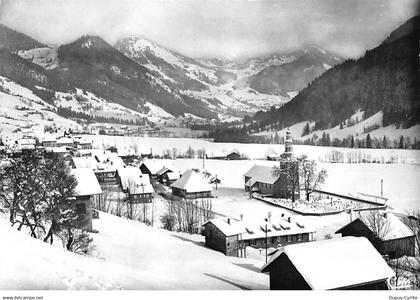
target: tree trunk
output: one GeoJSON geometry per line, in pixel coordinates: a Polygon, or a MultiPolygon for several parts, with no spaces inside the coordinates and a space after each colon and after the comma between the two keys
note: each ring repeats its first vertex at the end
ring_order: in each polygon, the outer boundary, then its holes
{"type": "Polygon", "coordinates": [[[73,234],[71,230],[72,229],[68,229],[68,235],[69,235],[67,243],[66,248],[68,251],[71,251],[72,245],[74,238],[73,234]]]}

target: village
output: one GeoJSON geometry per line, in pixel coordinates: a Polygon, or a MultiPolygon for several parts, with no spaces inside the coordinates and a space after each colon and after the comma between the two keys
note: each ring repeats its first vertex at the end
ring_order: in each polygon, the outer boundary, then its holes
{"type": "MultiPolygon", "coordinates": [[[[326,190],[322,186],[328,176],[326,169],[318,170],[316,162],[304,156],[297,156],[293,150],[293,138],[289,131],[284,138],[284,152],[276,158],[270,157],[271,166],[257,162],[243,174],[229,170],[231,176],[242,176],[243,189],[234,189],[223,186],[227,175],[208,171],[205,165],[211,162],[223,164],[229,161],[240,163],[246,159],[236,150],[208,154],[204,151],[191,154],[202,167],[188,167],[188,159],[180,160],[154,154],[152,149],[131,149],[118,144],[95,148],[89,136],[64,132],[60,134],[46,134],[40,137],[28,132],[15,140],[2,140],[0,148],[2,171],[10,172],[13,161],[30,157],[36,153],[47,159],[53,157],[63,162],[76,183],[73,195],[65,200],[72,203],[76,217],[71,226],[81,231],[88,242],[86,248],[95,244],[96,222],[111,215],[168,231],[186,233],[202,247],[245,262],[249,259],[256,261],[255,272],[261,273],[269,279],[265,288],[282,290],[369,289],[418,289],[418,216],[403,214],[395,211],[387,204],[388,197],[363,193],[339,193],[326,190]]],[[[6,204],[5,211],[13,209],[6,204]]],[[[83,255],[92,254],[87,249],[83,255]]]]}

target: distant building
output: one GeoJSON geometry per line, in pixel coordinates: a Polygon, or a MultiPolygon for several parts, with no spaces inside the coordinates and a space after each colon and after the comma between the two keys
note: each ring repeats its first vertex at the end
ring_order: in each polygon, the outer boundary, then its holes
{"type": "Polygon", "coordinates": [[[74,147],[74,142],[72,138],[66,137],[62,137],[58,139],[57,138],[56,145],[58,147],[67,147],[71,148],[74,147]]]}
{"type": "Polygon", "coordinates": [[[43,140],[42,141],[41,143],[44,148],[52,148],[57,146],[57,140],[53,137],[48,137],[43,140]]]}
{"type": "Polygon", "coordinates": [[[215,153],[210,159],[228,160],[240,160],[242,159],[240,153],[237,151],[230,151],[232,152],[224,153],[215,153]]]}
{"type": "Polygon", "coordinates": [[[114,146],[111,146],[106,149],[106,150],[111,152],[112,153],[118,153],[118,149],[114,146]]]}
{"type": "Polygon", "coordinates": [[[415,235],[411,229],[401,221],[398,217],[391,213],[386,212],[374,214],[370,213],[364,213],[365,217],[359,217],[335,232],[336,234],[340,234],[344,237],[347,236],[364,237],[368,239],[382,255],[386,255],[391,259],[398,258],[402,256],[415,256],[416,243],[416,239],[415,235]]]}
{"type": "Polygon", "coordinates": [[[94,172],[91,169],[84,168],[80,169],[72,169],[71,171],[72,175],[76,178],[77,182],[75,193],[75,199],[71,201],[76,201],[75,205],[76,207],[76,212],[78,217],[77,221],[79,229],[80,228],[88,231],[92,231],[92,198],[96,195],[100,195],[102,192],[101,188],[95,176],[94,172]]]}
{"type": "Polygon", "coordinates": [[[88,168],[94,170],[97,168],[98,162],[91,156],[87,156],[89,157],[72,157],[70,161],[70,167],[75,169],[76,167],[77,169],[84,168],[88,168]]]}
{"type": "Polygon", "coordinates": [[[346,237],[341,238],[310,242],[310,243],[287,245],[283,247],[271,257],[270,261],[262,267],[262,272],[268,272],[270,276],[270,290],[388,290],[390,280],[395,274],[378,252],[366,238],[360,237],[346,237]]]}
{"type": "Polygon", "coordinates": [[[36,139],[34,138],[20,138],[22,139],[18,139],[17,142],[18,148],[21,150],[34,150],[36,147],[36,139]]]}
{"type": "Polygon", "coordinates": [[[291,244],[309,242],[313,240],[313,236],[314,230],[303,223],[290,217],[286,217],[268,222],[257,223],[237,221],[229,218],[225,219],[220,218],[207,221],[203,226],[204,228],[202,233],[205,237],[205,246],[221,252],[228,256],[244,256],[246,247],[261,248],[265,248],[267,243],[267,248],[275,248],[286,245],[291,244]]]}
{"type": "Polygon", "coordinates": [[[184,172],[180,178],[170,185],[173,194],[179,197],[188,199],[205,198],[212,197],[211,193],[212,187],[203,177],[193,170],[190,169],[184,172]]]}
{"type": "Polygon", "coordinates": [[[90,141],[86,139],[83,138],[79,138],[74,140],[74,143],[77,149],[92,149],[92,141],[90,141]]]}

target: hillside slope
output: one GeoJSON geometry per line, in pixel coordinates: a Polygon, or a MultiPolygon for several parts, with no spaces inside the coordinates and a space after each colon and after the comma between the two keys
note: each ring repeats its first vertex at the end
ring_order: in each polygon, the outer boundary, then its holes
{"type": "Polygon", "coordinates": [[[315,130],[335,127],[359,110],[364,111],[364,117],[367,118],[380,111],[383,111],[383,127],[395,124],[404,128],[410,127],[420,122],[420,103],[418,99],[418,89],[419,77],[418,70],[419,48],[419,35],[418,31],[419,16],[411,19],[393,32],[380,46],[366,52],[365,56],[356,60],[348,60],[332,68],[316,79],[306,88],[301,91],[294,99],[279,109],[268,113],[260,112],[255,115],[255,119],[260,120],[262,125],[281,123],[283,128],[304,121],[315,121],[315,130]]]}
{"type": "Polygon", "coordinates": [[[196,239],[201,237],[171,232],[147,226],[139,222],[124,219],[104,213],[100,213],[100,218],[94,220],[93,226],[100,232],[92,235],[97,251],[97,257],[83,257],[49,245],[25,235],[12,228],[4,220],[0,220],[0,234],[5,245],[16,245],[20,247],[3,247],[0,256],[0,289],[192,289],[268,289],[268,276],[259,272],[258,268],[261,263],[253,260],[227,257],[220,253],[206,248],[196,239]]]}

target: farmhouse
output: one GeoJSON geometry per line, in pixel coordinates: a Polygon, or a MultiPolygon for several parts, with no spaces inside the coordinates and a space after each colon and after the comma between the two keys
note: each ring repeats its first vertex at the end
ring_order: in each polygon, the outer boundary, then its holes
{"type": "Polygon", "coordinates": [[[228,160],[241,160],[241,156],[239,152],[237,151],[230,151],[232,152],[224,153],[214,153],[211,159],[228,160]]]}
{"type": "Polygon", "coordinates": [[[154,160],[146,160],[142,162],[140,166],[140,169],[143,174],[148,174],[151,178],[155,178],[157,177],[157,173],[162,169],[163,165],[161,162],[154,160]]]}
{"type": "Polygon", "coordinates": [[[57,142],[55,138],[53,137],[46,137],[41,143],[44,148],[56,147],[57,146],[57,142]]]}
{"type": "Polygon", "coordinates": [[[159,170],[156,175],[157,178],[162,184],[169,185],[176,181],[180,176],[179,171],[175,170],[172,166],[171,168],[165,167],[161,167],[163,168],[159,170]]]}
{"type": "Polygon", "coordinates": [[[204,224],[202,233],[205,237],[205,246],[221,252],[228,256],[243,256],[247,246],[255,248],[275,248],[290,244],[309,242],[313,240],[313,234],[315,231],[301,222],[289,217],[284,217],[277,220],[267,222],[255,223],[236,221],[229,218],[227,220],[221,218],[209,220],[204,224]]]}
{"type": "Polygon", "coordinates": [[[118,153],[118,149],[114,146],[111,146],[106,149],[106,150],[112,153],[118,153]]]}
{"type": "Polygon", "coordinates": [[[76,212],[78,216],[77,223],[78,221],[78,227],[88,231],[92,231],[92,198],[96,195],[100,195],[102,192],[101,188],[92,170],[85,168],[80,169],[72,169],[71,171],[72,175],[76,178],[77,184],[75,192],[75,197],[74,199],[76,208],[76,212]]]}
{"type": "Polygon", "coordinates": [[[74,143],[72,138],[64,137],[60,137],[62,138],[57,139],[56,144],[57,147],[74,147],[74,143]]]}
{"type": "Polygon", "coordinates": [[[368,239],[382,255],[386,255],[391,259],[398,258],[402,256],[415,256],[416,238],[412,230],[401,221],[398,217],[391,213],[387,212],[385,213],[365,213],[340,229],[336,231],[336,234],[341,234],[343,237],[348,236],[364,237],[368,239]]]}
{"type": "Polygon", "coordinates": [[[274,174],[273,168],[268,166],[264,166],[254,165],[249,171],[244,174],[245,182],[245,192],[258,192],[264,195],[270,195],[275,197],[288,198],[288,191],[287,186],[286,175],[282,175],[274,174]]]}
{"type": "Polygon", "coordinates": [[[20,138],[22,139],[18,139],[17,142],[18,148],[21,150],[32,150],[36,148],[36,140],[33,138],[20,138]]]}
{"type": "Polygon", "coordinates": [[[77,149],[92,149],[92,142],[86,139],[82,138],[77,138],[75,139],[74,140],[74,144],[75,144],[77,149]]]}
{"type": "Polygon", "coordinates": [[[84,157],[72,157],[70,161],[70,167],[75,169],[88,168],[93,170],[97,168],[97,166],[98,162],[92,157],[91,156],[88,156],[84,157]]]}
{"type": "Polygon", "coordinates": [[[95,175],[97,179],[100,184],[117,184],[116,171],[116,167],[114,167],[108,164],[98,164],[96,169],[94,171],[95,175]]]}
{"type": "Polygon", "coordinates": [[[180,178],[170,185],[173,194],[180,197],[190,199],[203,198],[212,197],[211,193],[212,187],[203,177],[193,170],[191,169],[184,172],[180,178]]]}
{"type": "Polygon", "coordinates": [[[153,187],[151,184],[150,179],[148,174],[142,174],[138,168],[130,166],[125,166],[127,167],[118,168],[117,173],[117,177],[119,181],[121,188],[123,192],[127,193],[130,201],[137,202],[143,202],[141,203],[151,202],[154,191],[153,187]]]}
{"type": "Polygon", "coordinates": [[[395,274],[378,252],[366,238],[360,237],[346,237],[341,238],[318,241],[302,244],[287,245],[272,256],[269,262],[262,267],[262,272],[268,272],[270,275],[270,290],[277,290],[385,290],[389,289],[389,281],[395,274]]]}

